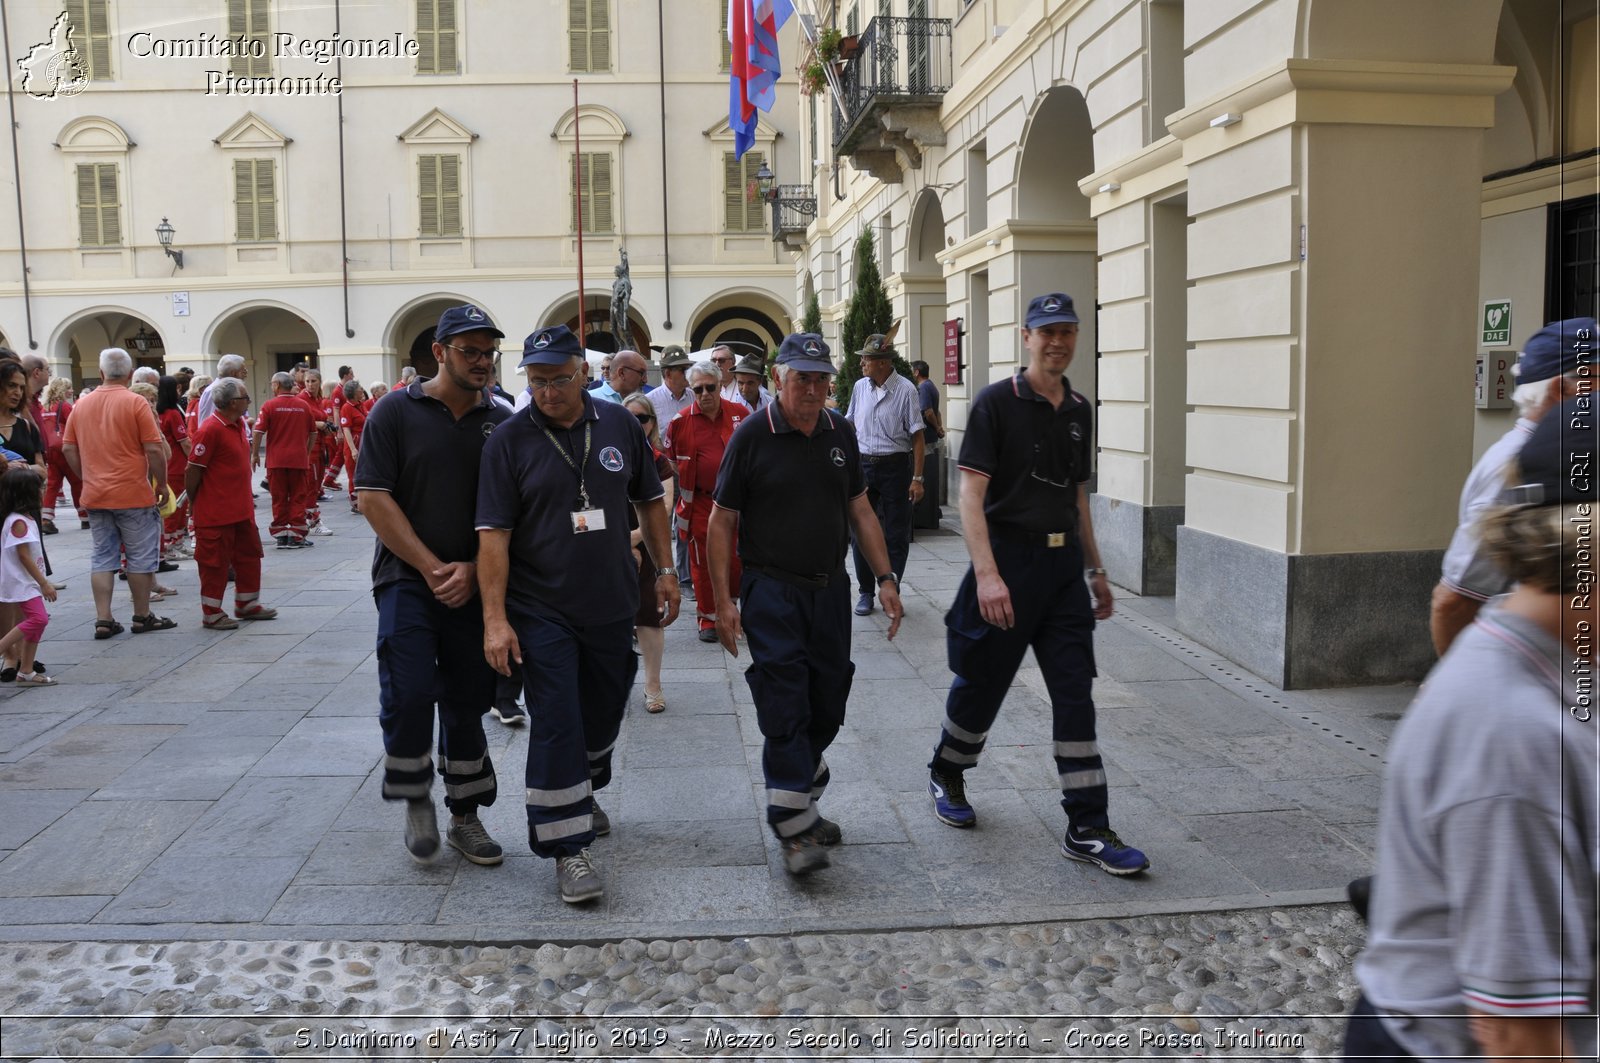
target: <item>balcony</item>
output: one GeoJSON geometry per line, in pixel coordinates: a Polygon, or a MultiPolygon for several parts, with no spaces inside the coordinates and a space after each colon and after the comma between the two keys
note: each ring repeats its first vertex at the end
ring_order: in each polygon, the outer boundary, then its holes
{"type": "Polygon", "coordinates": [[[804,249],[806,232],[817,211],[817,199],[810,185],[778,185],[773,190],[773,194],[769,200],[772,217],[773,242],[782,244],[787,250],[796,251],[804,249]]]}
{"type": "Polygon", "coordinates": [[[834,146],[838,155],[851,157],[854,165],[887,183],[902,182],[904,168],[920,169],[925,149],[947,143],[939,117],[942,100],[953,80],[951,20],[945,19],[894,17],[875,17],[859,37],[859,48],[840,71],[834,146]]]}

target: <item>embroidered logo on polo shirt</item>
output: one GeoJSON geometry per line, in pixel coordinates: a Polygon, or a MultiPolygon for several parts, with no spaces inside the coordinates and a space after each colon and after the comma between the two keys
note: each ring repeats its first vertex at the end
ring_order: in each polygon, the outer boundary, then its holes
{"type": "Polygon", "coordinates": [[[198,456],[203,455],[206,451],[206,445],[202,443],[196,443],[193,447],[193,455],[198,456]]]}
{"type": "Polygon", "coordinates": [[[1068,426],[1068,431],[1071,438],[1076,442],[1082,440],[1083,435],[1081,426],[1077,423],[1073,423],[1068,426]]]}
{"type": "Polygon", "coordinates": [[[489,438],[496,426],[494,421],[486,421],[482,427],[482,434],[485,439],[489,438]]]}
{"type": "Polygon", "coordinates": [[[846,459],[842,449],[835,447],[830,450],[830,459],[836,467],[842,467],[846,464],[846,459]]]}
{"type": "Polygon", "coordinates": [[[624,467],[624,461],[618,449],[612,446],[607,446],[599,453],[599,461],[602,467],[611,472],[621,472],[624,467]]]}

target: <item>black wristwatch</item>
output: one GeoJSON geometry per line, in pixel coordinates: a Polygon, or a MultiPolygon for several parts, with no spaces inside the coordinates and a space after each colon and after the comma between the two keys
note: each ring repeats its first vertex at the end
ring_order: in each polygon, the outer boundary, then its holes
{"type": "Polygon", "coordinates": [[[876,578],[877,585],[881,586],[886,582],[893,581],[898,586],[899,580],[899,576],[892,571],[876,578]]]}

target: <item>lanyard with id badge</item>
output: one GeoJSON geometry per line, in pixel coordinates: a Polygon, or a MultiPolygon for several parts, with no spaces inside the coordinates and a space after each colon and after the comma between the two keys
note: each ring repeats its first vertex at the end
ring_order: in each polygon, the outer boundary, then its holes
{"type": "Polygon", "coordinates": [[[580,463],[575,464],[572,458],[546,426],[541,426],[544,433],[569,467],[577,474],[579,482],[579,493],[577,506],[570,514],[573,534],[582,534],[606,529],[605,511],[592,505],[586,489],[586,469],[592,442],[592,421],[585,420],[584,453],[580,463]]]}

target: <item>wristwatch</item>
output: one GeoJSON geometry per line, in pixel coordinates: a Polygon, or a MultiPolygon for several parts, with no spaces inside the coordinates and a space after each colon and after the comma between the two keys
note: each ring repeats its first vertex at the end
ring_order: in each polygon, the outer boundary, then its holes
{"type": "Polygon", "coordinates": [[[1086,570],[1086,574],[1091,577],[1098,576],[1106,576],[1107,574],[1106,569],[1097,567],[1098,568],[1090,568],[1086,570]]]}
{"type": "Polygon", "coordinates": [[[917,475],[912,478],[912,482],[920,483],[924,482],[924,477],[921,475],[917,475]]]}
{"type": "Polygon", "coordinates": [[[893,581],[898,587],[899,577],[895,572],[889,572],[876,578],[877,585],[881,586],[886,582],[893,581]]]}
{"type": "Polygon", "coordinates": [[[656,570],[655,574],[658,578],[668,576],[678,577],[677,569],[670,567],[661,567],[656,570]]]}

